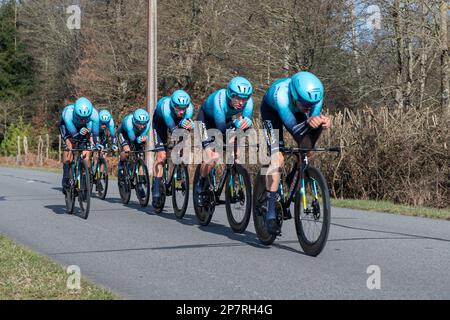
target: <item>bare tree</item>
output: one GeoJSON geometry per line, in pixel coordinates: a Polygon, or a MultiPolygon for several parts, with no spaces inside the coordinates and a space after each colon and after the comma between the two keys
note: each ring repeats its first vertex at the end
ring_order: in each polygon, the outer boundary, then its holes
{"type": "Polygon", "coordinates": [[[447,28],[448,24],[448,2],[445,0],[440,0],[439,10],[440,14],[440,30],[441,64],[441,102],[442,110],[450,113],[449,81],[450,67],[449,55],[448,40],[448,32],[447,28]]]}

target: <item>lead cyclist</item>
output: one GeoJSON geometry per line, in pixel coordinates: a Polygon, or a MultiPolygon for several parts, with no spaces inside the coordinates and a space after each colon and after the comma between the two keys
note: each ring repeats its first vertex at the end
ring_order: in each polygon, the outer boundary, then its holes
{"type": "Polygon", "coordinates": [[[273,235],[279,235],[281,231],[276,219],[275,201],[280,180],[280,170],[284,165],[284,155],[280,151],[284,146],[283,129],[286,128],[300,147],[309,148],[313,148],[320,136],[323,129],[329,129],[331,126],[331,119],[321,114],[323,104],[324,92],[324,88],[322,82],[313,74],[309,72],[300,72],[289,78],[279,79],[272,84],[267,91],[263,99],[261,106],[261,116],[266,134],[267,144],[270,149],[271,161],[266,178],[267,206],[266,224],[268,228],[269,233],[273,235]],[[278,136],[275,134],[277,129],[278,136]]]}

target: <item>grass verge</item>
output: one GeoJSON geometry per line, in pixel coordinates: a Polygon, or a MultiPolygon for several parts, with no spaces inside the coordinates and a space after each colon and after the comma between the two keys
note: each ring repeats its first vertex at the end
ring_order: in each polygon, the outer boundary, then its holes
{"type": "Polygon", "coordinates": [[[343,199],[331,199],[331,205],[335,207],[348,208],[364,210],[371,211],[392,213],[413,216],[438,219],[450,220],[450,209],[438,209],[432,208],[416,207],[398,204],[386,201],[363,200],[343,199]]]}
{"type": "Polygon", "coordinates": [[[119,299],[115,295],[105,289],[98,287],[81,278],[81,290],[71,290],[67,289],[67,282],[71,274],[67,274],[63,267],[53,262],[46,257],[42,256],[27,249],[0,235],[0,300],[17,300],[42,299],[59,300],[104,300],[119,299]]]}

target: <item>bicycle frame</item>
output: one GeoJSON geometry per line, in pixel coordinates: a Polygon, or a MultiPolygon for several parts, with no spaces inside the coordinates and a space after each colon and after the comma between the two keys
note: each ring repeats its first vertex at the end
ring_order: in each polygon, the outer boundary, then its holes
{"type": "MultiPolygon", "coordinates": [[[[290,208],[291,204],[294,199],[296,192],[300,192],[302,198],[301,199],[304,208],[307,208],[307,202],[305,188],[305,172],[308,168],[309,164],[307,153],[310,151],[321,152],[341,152],[340,148],[320,148],[316,149],[298,148],[285,148],[284,152],[288,154],[294,154],[297,156],[297,160],[291,172],[296,171],[294,178],[289,187],[289,191],[287,199],[283,198],[284,194],[282,184],[280,180],[279,191],[281,190],[283,208],[290,208]],[[300,167],[299,165],[299,156],[301,155],[303,159],[300,167]]],[[[319,199],[317,189],[316,181],[313,181],[313,189],[315,201],[319,199]]]]}

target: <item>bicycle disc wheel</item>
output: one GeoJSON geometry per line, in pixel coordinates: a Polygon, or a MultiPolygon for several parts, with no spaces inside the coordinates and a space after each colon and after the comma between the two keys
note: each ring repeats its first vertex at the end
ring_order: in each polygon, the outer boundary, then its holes
{"type": "Polygon", "coordinates": [[[122,174],[120,170],[119,169],[118,176],[118,183],[119,193],[123,204],[128,204],[130,200],[131,194],[131,182],[126,168],[124,168],[122,174]]]}
{"type": "Polygon", "coordinates": [[[167,193],[166,186],[166,180],[164,176],[163,176],[161,181],[159,185],[159,191],[160,197],[158,201],[157,207],[154,207],[154,211],[158,214],[161,213],[164,208],[166,200],[166,191],[167,193]]]}
{"type": "Polygon", "coordinates": [[[67,213],[72,214],[73,214],[74,209],[75,205],[75,191],[74,186],[73,179],[70,179],[70,186],[64,191],[66,192],[65,196],[65,200],[67,213]]]}
{"type": "Polygon", "coordinates": [[[298,240],[302,248],[307,255],[316,256],[321,253],[327,241],[330,225],[330,217],[331,213],[329,193],[326,181],[321,172],[317,169],[309,166],[305,172],[304,182],[305,202],[300,192],[298,192],[295,199],[295,223],[298,240]]]}
{"type": "Polygon", "coordinates": [[[240,165],[236,164],[232,169],[225,189],[226,211],[229,224],[234,233],[243,233],[246,229],[250,220],[252,203],[251,200],[251,184],[249,175],[246,169],[240,165]]]}
{"type": "Polygon", "coordinates": [[[108,170],[106,161],[104,158],[100,158],[98,166],[99,170],[96,172],[97,176],[96,181],[96,186],[97,196],[103,201],[106,197],[107,192],[108,188],[108,170]]]}
{"type": "Polygon", "coordinates": [[[183,164],[175,166],[171,189],[172,193],[172,203],[175,215],[178,219],[182,219],[186,212],[188,204],[189,198],[189,175],[187,166],[183,164]]]}
{"type": "Polygon", "coordinates": [[[254,184],[253,197],[253,217],[255,229],[257,236],[261,243],[265,245],[270,245],[276,240],[276,236],[269,233],[266,225],[265,218],[267,210],[266,203],[267,199],[266,186],[265,176],[260,174],[255,178],[254,184]]]}
{"type": "Polygon", "coordinates": [[[80,218],[87,219],[89,215],[91,195],[91,190],[90,175],[89,170],[84,161],[80,160],[79,167],[79,176],[80,181],[79,188],[78,197],[80,208],[80,218]]]}
{"type": "Polygon", "coordinates": [[[196,169],[194,177],[193,198],[194,210],[198,221],[201,226],[206,226],[210,223],[215,207],[214,195],[210,188],[209,177],[206,182],[205,190],[210,190],[206,192],[208,193],[208,201],[205,201],[205,206],[201,207],[198,204],[198,199],[199,195],[196,191],[196,186],[200,178],[200,171],[201,165],[199,164],[196,169]],[[213,194],[211,198],[211,193],[213,194]]]}
{"type": "Polygon", "coordinates": [[[137,174],[135,178],[137,183],[136,184],[136,189],[135,187],[136,195],[141,206],[142,207],[146,207],[148,204],[150,196],[150,181],[147,167],[142,159],[137,160],[137,165],[136,169],[137,174]],[[139,180],[140,177],[138,173],[142,171],[143,173],[143,180],[141,183],[139,180]]]}

